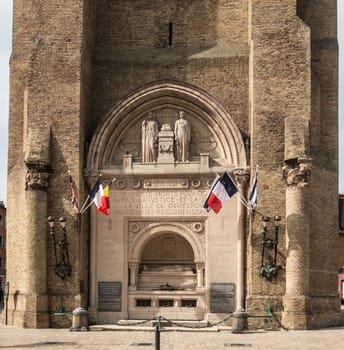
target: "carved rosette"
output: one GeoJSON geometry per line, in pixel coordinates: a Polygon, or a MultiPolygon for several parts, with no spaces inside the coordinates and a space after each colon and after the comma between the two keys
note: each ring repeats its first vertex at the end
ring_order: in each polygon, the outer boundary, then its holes
{"type": "Polygon", "coordinates": [[[153,222],[143,221],[131,221],[129,222],[128,223],[128,239],[129,243],[132,243],[136,235],[148,225],[153,222]]]}
{"type": "Polygon", "coordinates": [[[49,183],[49,179],[50,173],[49,165],[45,164],[35,163],[30,163],[26,162],[27,170],[27,172],[25,180],[25,189],[28,190],[37,190],[46,191],[48,187],[49,183]]]}
{"type": "Polygon", "coordinates": [[[283,168],[283,176],[286,180],[287,186],[297,186],[302,187],[308,185],[313,166],[312,165],[312,159],[307,157],[303,158],[299,158],[293,162],[286,162],[286,164],[283,168]]]}

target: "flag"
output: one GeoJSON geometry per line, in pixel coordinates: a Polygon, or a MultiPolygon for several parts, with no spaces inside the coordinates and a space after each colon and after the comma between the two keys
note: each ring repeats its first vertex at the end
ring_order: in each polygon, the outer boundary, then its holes
{"type": "Polygon", "coordinates": [[[101,185],[99,177],[91,190],[89,194],[89,197],[91,201],[91,203],[94,203],[98,209],[99,206],[100,208],[101,202],[101,193],[100,191],[101,185]]]}
{"type": "Polygon", "coordinates": [[[91,202],[95,204],[97,208],[97,211],[102,213],[106,215],[108,215],[108,211],[107,210],[109,207],[109,185],[107,185],[104,190],[102,183],[101,185],[101,183],[99,177],[89,194],[91,202]]]}
{"type": "Polygon", "coordinates": [[[99,177],[91,190],[89,196],[92,204],[93,202],[97,208],[97,211],[101,211],[100,209],[102,205],[103,187],[101,183],[99,177]]]}
{"type": "Polygon", "coordinates": [[[254,210],[256,208],[257,204],[257,188],[258,172],[258,168],[257,166],[256,171],[251,187],[250,191],[249,198],[248,197],[250,203],[251,209],[252,210],[254,210]]]}
{"type": "Polygon", "coordinates": [[[207,201],[207,205],[217,213],[220,211],[226,201],[230,199],[238,190],[235,184],[226,171],[221,178],[217,181],[213,188],[207,201]]]}
{"type": "Polygon", "coordinates": [[[96,182],[87,197],[80,211],[81,215],[82,214],[92,205],[93,202],[96,206],[98,212],[102,212],[103,214],[108,215],[108,209],[110,208],[109,197],[109,191],[110,187],[114,182],[117,178],[113,178],[103,189],[103,186],[100,181],[99,177],[96,182]]]}
{"type": "Polygon", "coordinates": [[[220,177],[217,173],[216,176],[207,195],[206,199],[204,203],[203,208],[207,210],[209,212],[211,211],[211,207],[209,207],[208,202],[210,196],[213,190],[213,189],[217,183],[219,181],[220,177]]]}
{"type": "Polygon", "coordinates": [[[78,203],[73,181],[72,176],[70,176],[70,193],[71,201],[74,211],[75,209],[78,213],[78,203]]]}
{"type": "MultiPolygon", "coordinates": [[[[109,197],[109,185],[106,185],[102,192],[101,193],[101,206],[97,209],[98,211],[103,213],[106,215],[108,215],[108,209],[110,208],[109,197]]],[[[102,185],[101,186],[102,188],[102,185]]]]}

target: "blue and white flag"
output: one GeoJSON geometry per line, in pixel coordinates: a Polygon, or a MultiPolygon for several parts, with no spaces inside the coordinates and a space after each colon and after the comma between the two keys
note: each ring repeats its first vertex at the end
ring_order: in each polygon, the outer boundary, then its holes
{"type": "Polygon", "coordinates": [[[255,210],[255,209],[257,205],[257,189],[258,171],[258,165],[256,168],[256,172],[251,186],[250,193],[248,198],[250,203],[251,209],[252,211],[255,210]]]}

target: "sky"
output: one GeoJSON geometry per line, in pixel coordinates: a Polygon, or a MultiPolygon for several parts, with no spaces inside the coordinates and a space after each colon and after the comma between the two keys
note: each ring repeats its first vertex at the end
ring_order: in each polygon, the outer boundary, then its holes
{"type": "Polygon", "coordinates": [[[6,202],[7,167],[7,140],[8,136],[7,132],[8,128],[8,119],[9,99],[8,95],[9,81],[9,60],[11,49],[11,40],[12,18],[12,0],[0,0],[0,31],[1,35],[0,40],[0,201],[6,202]]]}
{"type": "MultiPolygon", "coordinates": [[[[7,180],[7,141],[8,119],[9,99],[8,95],[9,79],[9,59],[11,51],[12,10],[12,0],[0,0],[0,31],[1,35],[0,42],[0,201],[6,202],[6,196],[7,192],[6,188],[7,180]]],[[[339,128],[340,132],[339,143],[339,193],[344,193],[344,48],[344,20],[340,20],[344,18],[344,0],[337,0],[338,6],[338,31],[339,53],[340,60],[339,61],[339,128]]]]}

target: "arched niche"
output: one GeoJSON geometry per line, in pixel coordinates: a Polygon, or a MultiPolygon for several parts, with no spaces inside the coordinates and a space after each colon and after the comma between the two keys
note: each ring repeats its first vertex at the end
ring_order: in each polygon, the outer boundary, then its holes
{"type": "Polygon", "coordinates": [[[204,248],[194,232],[187,227],[182,224],[177,223],[173,222],[168,222],[166,223],[154,223],[149,225],[139,232],[130,244],[129,247],[129,262],[141,262],[143,252],[145,248],[149,242],[157,237],[161,236],[174,235],[178,235],[187,241],[192,249],[193,254],[195,262],[201,262],[205,260],[204,248]]]}
{"type": "Polygon", "coordinates": [[[159,265],[174,265],[187,264],[194,263],[194,255],[193,250],[191,246],[187,240],[183,237],[174,233],[171,232],[167,233],[161,234],[150,239],[143,248],[142,252],[141,261],[143,265],[150,265],[153,267],[157,267],[159,265]]]}
{"type": "Polygon", "coordinates": [[[202,269],[204,265],[204,248],[195,233],[184,225],[176,223],[154,223],[149,225],[136,235],[135,239],[129,244],[129,250],[130,286],[142,290],[149,290],[153,289],[160,290],[173,290],[177,289],[184,290],[195,290],[196,286],[201,287],[203,286],[201,279],[202,269]]]}
{"type": "MultiPolygon", "coordinates": [[[[177,117],[177,111],[184,110],[191,123],[194,134],[192,160],[197,160],[197,152],[203,151],[201,143],[216,144],[216,151],[213,151],[214,165],[219,165],[223,167],[246,167],[246,157],[244,143],[238,128],[224,108],[213,98],[205,92],[193,86],[179,82],[165,81],[150,84],[135,91],[123,99],[109,112],[104,121],[98,128],[93,136],[88,155],[87,166],[89,171],[93,171],[120,166],[119,154],[129,154],[133,151],[130,147],[130,143],[137,145],[140,141],[140,125],[149,112],[153,112],[159,119],[160,125],[166,120],[171,124],[177,117]],[[127,140],[124,148],[122,145],[124,138],[127,140]]],[[[135,161],[140,161],[140,153],[136,151],[133,156],[135,161]]],[[[211,144],[206,146],[211,148],[211,144]]]]}

